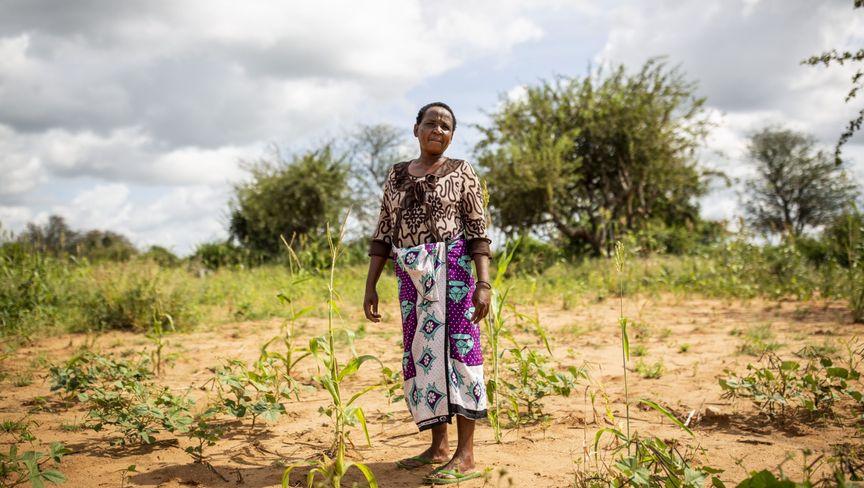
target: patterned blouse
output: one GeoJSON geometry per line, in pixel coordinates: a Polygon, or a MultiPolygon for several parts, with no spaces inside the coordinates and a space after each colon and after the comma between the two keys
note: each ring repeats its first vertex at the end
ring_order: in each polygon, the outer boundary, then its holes
{"type": "Polygon", "coordinates": [[[462,233],[467,243],[469,255],[480,254],[490,255],[489,240],[487,235],[482,190],[479,179],[471,166],[463,160],[448,159],[432,174],[421,177],[410,175],[408,171],[409,161],[397,163],[391,169],[384,185],[381,209],[378,223],[372,237],[369,254],[386,257],[391,256],[392,247],[412,247],[420,244],[445,241],[462,233]]]}

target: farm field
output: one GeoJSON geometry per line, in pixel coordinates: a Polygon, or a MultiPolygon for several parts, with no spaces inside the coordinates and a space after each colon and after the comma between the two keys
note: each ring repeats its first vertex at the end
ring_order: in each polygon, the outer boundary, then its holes
{"type": "MultiPolygon", "coordinates": [[[[792,479],[802,476],[802,451],[813,450],[810,460],[841,445],[853,450],[862,443],[851,401],[840,401],[834,414],[815,419],[800,415],[772,421],[747,399],[726,399],[718,381],[759,362],[762,351],[772,351],[785,360],[808,345],[841,360],[864,332],[864,324],[853,324],[845,303],[819,300],[715,299],[679,294],[626,296],[623,313],[630,321],[629,389],[631,429],[641,437],[654,436],[676,445],[681,452],[698,447],[693,463],[723,469],[719,476],[732,487],[751,471],[782,468],[792,479]],[[692,428],[693,438],[655,410],[637,406],[638,399],[654,400],[692,428]]],[[[299,362],[293,376],[300,382],[299,400],[284,401],[286,412],[273,423],[220,417],[226,433],[214,446],[206,447],[206,463],[196,463],[184,449],[190,445],[188,437],[159,432],[153,445],[112,446],[118,435],[109,428],[98,432],[81,427],[87,413],[78,402],[62,400],[59,392],[50,393],[49,364],[61,364],[86,345],[103,356],[132,358],[150,352],[154,345],[140,334],[110,331],[96,337],[80,334],[43,337],[11,351],[2,366],[4,379],[0,385],[0,421],[33,419],[32,434],[41,442],[61,441],[71,451],[59,465],[70,487],[133,486],[279,487],[285,464],[316,457],[333,443],[330,419],[318,412],[330,402],[326,391],[311,386],[311,378],[320,373],[312,359],[299,362]]],[[[496,443],[489,422],[479,423],[475,441],[478,469],[489,469],[488,478],[465,482],[462,486],[516,486],[547,487],[573,486],[576,475],[597,469],[593,440],[598,429],[616,425],[623,429],[625,412],[618,299],[584,298],[567,303],[540,302],[535,312],[548,337],[552,354],[548,366],[555,369],[587,365],[590,379],[580,379],[569,397],[551,396],[541,399],[546,419],[517,428],[504,428],[502,443],[496,443]]],[[[201,404],[212,392],[207,380],[228,359],[256,360],[262,345],[280,333],[281,319],[198,325],[193,331],[168,335],[162,354],[166,361],[157,380],[179,396],[187,393],[201,404]]],[[[393,462],[424,450],[429,433],[418,433],[402,400],[391,402],[380,388],[357,400],[364,409],[372,445],[367,447],[361,429],[352,429],[348,458],[369,465],[382,487],[420,486],[428,469],[400,470],[393,462]]],[[[353,340],[337,339],[341,364],[351,359],[351,349],[378,357],[386,367],[399,371],[402,353],[398,306],[391,295],[382,294],[383,323],[364,323],[359,306],[344,302],[337,327],[355,332],[353,340]]],[[[508,326],[520,348],[546,351],[540,336],[507,311],[508,326]]],[[[341,386],[349,394],[381,382],[381,367],[370,362],[341,386]]],[[[314,315],[299,319],[295,327],[296,343],[303,344],[327,331],[327,320],[314,315]]],[[[599,460],[610,465],[610,435],[599,440],[599,460]]],[[[299,468],[291,475],[290,486],[305,486],[306,468],[299,468]]],[[[365,484],[359,472],[351,470],[343,485],[365,484]]],[[[455,425],[450,427],[451,445],[455,449],[455,425]]],[[[534,305],[516,308],[533,314],[534,305]]]]}

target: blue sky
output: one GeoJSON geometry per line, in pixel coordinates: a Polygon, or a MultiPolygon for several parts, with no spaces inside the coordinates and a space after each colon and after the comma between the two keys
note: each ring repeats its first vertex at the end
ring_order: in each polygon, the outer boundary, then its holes
{"type": "MultiPolygon", "coordinates": [[[[468,157],[477,135],[468,124],[485,122],[483,111],[494,110],[501,98],[554,75],[581,76],[592,66],[622,63],[636,70],[649,57],[664,56],[698,83],[716,125],[699,160],[740,180],[750,174],[745,155],[748,135],[767,125],[780,125],[811,133],[828,150],[864,100],[843,104],[853,70],[801,67],[800,59],[826,49],[864,47],[864,9],[852,10],[852,0],[813,0],[482,1],[254,2],[203,1],[53,2],[45,0],[0,0],[0,179],[0,221],[3,229],[17,231],[28,221],[44,222],[51,213],[61,213],[75,229],[106,228],[128,234],[137,245],[163,244],[181,254],[190,252],[197,243],[225,237],[225,217],[231,184],[245,177],[239,162],[263,157],[272,143],[289,152],[344,133],[359,123],[389,123],[403,128],[410,140],[413,114],[426,101],[442,100],[452,104],[461,123],[450,155],[468,157]]],[[[735,187],[712,192],[702,202],[704,216],[730,219],[739,213],[735,187]]],[[[855,176],[864,183],[864,139],[859,134],[845,151],[855,176]]]]}

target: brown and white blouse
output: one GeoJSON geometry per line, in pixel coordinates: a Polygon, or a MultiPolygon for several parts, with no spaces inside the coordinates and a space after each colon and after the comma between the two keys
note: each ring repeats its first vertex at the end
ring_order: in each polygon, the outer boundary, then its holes
{"type": "Polygon", "coordinates": [[[369,254],[387,257],[391,255],[392,247],[412,247],[420,244],[445,241],[461,234],[466,241],[469,255],[480,254],[490,255],[489,240],[487,234],[482,187],[479,179],[471,166],[463,160],[449,159],[433,173],[422,177],[412,176],[408,171],[409,161],[397,163],[391,169],[384,185],[380,216],[371,241],[369,254]]]}

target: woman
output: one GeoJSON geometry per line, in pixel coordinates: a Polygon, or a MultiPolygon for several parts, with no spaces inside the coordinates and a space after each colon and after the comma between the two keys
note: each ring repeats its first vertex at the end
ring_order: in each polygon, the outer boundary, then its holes
{"type": "Polygon", "coordinates": [[[481,185],[474,171],[465,161],[447,158],[444,154],[456,129],[456,118],[449,106],[437,101],[420,108],[413,128],[420,150],[419,158],[393,165],[384,186],[380,217],[370,245],[370,261],[363,309],[368,320],[379,323],[377,283],[387,259],[393,256],[399,287],[399,297],[403,327],[403,374],[406,402],[418,428],[432,431],[431,447],[421,453],[397,462],[398,467],[409,469],[447,462],[423,480],[433,484],[450,484],[477,477],[473,454],[473,437],[476,419],[486,418],[486,398],[478,324],[488,313],[491,293],[488,271],[490,253],[481,185]],[[447,425],[455,414],[457,418],[458,444],[453,456],[449,457],[447,425]],[[476,284],[472,276],[471,260],[477,273],[476,284]]]}

